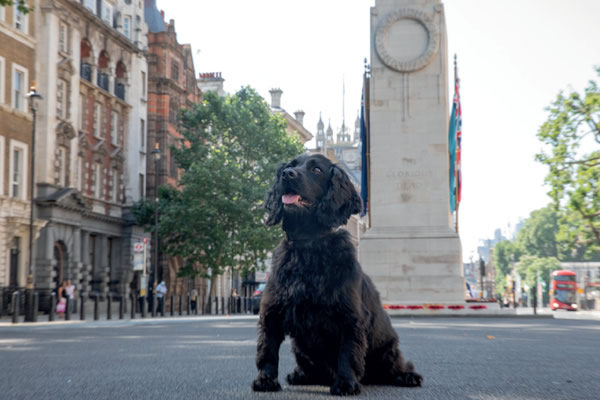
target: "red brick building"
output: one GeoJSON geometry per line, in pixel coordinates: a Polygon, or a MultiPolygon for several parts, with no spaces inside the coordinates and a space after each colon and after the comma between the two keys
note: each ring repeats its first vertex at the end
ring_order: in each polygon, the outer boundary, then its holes
{"type": "MultiPolygon", "coordinates": [[[[148,138],[147,145],[149,154],[154,150],[156,145],[160,147],[161,156],[158,162],[158,178],[156,174],[156,161],[148,159],[147,168],[147,197],[151,199],[155,198],[157,181],[159,186],[166,185],[177,186],[178,176],[178,169],[170,148],[176,141],[182,137],[177,128],[177,116],[180,109],[190,107],[200,100],[201,94],[197,84],[191,48],[190,44],[178,44],[174,21],[170,20],[164,32],[159,32],[151,26],[148,36],[149,55],[148,60],[148,138]]],[[[182,279],[178,279],[176,274],[181,265],[181,260],[174,258],[167,258],[164,254],[159,254],[158,277],[164,279],[171,294],[184,294],[190,288],[182,279]]]]}

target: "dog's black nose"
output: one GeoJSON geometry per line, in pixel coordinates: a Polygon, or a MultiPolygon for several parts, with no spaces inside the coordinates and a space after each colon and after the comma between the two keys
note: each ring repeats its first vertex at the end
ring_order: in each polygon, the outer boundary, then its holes
{"type": "Polygon", "coordinates": [[[285,180],[292,180],[296,178],[297,178],[298,174],[293,168],[286,168],[282,173],[282,178],[285,180]]]}

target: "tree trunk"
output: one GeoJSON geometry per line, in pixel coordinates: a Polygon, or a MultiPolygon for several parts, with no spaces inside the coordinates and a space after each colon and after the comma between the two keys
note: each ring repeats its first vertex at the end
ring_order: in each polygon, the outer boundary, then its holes
{"type": "Polygon", "coordinates": [[[205,308],[204,313],[208,315],[211,311],[211,305],[212,305],[214,301],[213,296],[214,298],[216,283],[218,275],[214,274],[211,274],[210,282],[211,282],[207,300],[205,304],[205,308]]]}

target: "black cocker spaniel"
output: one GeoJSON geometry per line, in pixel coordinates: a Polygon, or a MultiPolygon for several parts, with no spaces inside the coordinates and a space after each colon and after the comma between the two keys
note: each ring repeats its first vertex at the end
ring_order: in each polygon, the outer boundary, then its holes
{"type": "Polygon", "coordinates": [[[398,337],[382,307],[378,293],[370,278],[361,269],[348,231],[337,228],[361,210],[361,200],[345,172],[322,155],[302,155],[278,169],[275,184],[267,194],[265,206],[269,213],[266,223],[269,227],[282,221],[285,238],[275,250],[273,256],[272,272],[265,289],[261,304],[256,364],[258,369],[258,376],[251,387],[256,391],[277,391],[281,389],[278,379],[279,348],[286,334],[290,336],[297,367],[287,378],[289,385],[328,385],[333,395],[351,395],[360,393],[361,384],[386,384],[412,387],[421,385],[423,377],[415,372],[411,362],[404,362],[398,346],[398,337]]]}

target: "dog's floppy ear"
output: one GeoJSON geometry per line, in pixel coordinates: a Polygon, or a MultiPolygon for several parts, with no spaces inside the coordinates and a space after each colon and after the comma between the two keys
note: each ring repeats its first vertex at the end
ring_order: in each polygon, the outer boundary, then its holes
{"type": "Polygon", "coordinates": [[[345,224],[352,214],[359,213],[362,209],[362,201],[346,173],[334,164],[330,170],[331,176],[329,183],[329,187],[327,192],[317,207],[316,216],[319,222],[326,227],[334,228],[345,224]]]}
{"type": "Polygon", "coordinates": [[[283,205],[280,194],[277,192],[277,188],[281,175],[282,171],[286,168],[286,164],[284,163],[280,165],[277,171],[275,181],[271,189],[267,193],[265,198],[264,207],[269,213],[265,222],[265,226],[272,226],[277,224],[281,221],[283,214],[283,205]]]}

